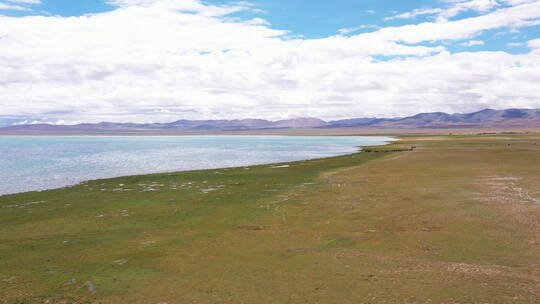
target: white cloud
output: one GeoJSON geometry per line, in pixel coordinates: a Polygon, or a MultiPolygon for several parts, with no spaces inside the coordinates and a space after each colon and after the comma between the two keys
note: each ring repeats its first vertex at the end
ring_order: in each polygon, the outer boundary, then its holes
{"type": "Polygon", "coordinates": [[[14,3],[31,4],[40,4],[41,2],[41,0],[8,0],[6,1],[14,3]]]}
{"type": "Polygon", "coordinates": [[[539,1],[537,0],[501,0],[499,1],[509,5],[517,5],[529,3],[533,3],[539,1]]]}
{"type": "Polygon", "coordinates": [[[429,8],[425,9],[416,9],[410,12],[403,13],[393,16],[384,18],[385,22],[386,21],[397,19],[408,19],[413,18],[418,16],[438,14],[444,11],[443,9],[439,8],[429,8]]]}
{"type": "Polygon", "coordinates": [[[469,11],[482,12],[487,12],[494,8],[500,6],[497,0],[450,0],[453,4],[451,7],[445,10],[438,16],[439,20],[446,20],[449,18],[454,17],[463,12],[469,11]]]}
{"type": "Polygon", "coordinates": [[[31,9],[17,5],[13,5],[5,3],[0,2],[0,10],[7,10],[24,11],[31,11],[31,9]]]}
{"type": "Polygon", "coordinates": [[[193,0],[114,0],[119,9],[109,12],[70,18],[33,16],[22,18],[0,17],[0,115],[13,115],[33,117],[53,117],[65,122],[82,121],[168,121],[183,118],[242,118],[248,116],[274,119],[295,116],[317,116],[330,119],[334,118],[369,115],[389,116],[436,110],[452,112],[474,110],[484,107],[539,107],[540,93],[535,87],[540,79],[538,42],[528,42],[533,51],[524,55],[513,55],[502,52],[475,52],[452,54],[438,41],[469,39],[488,29],[525,26],[540,17],[540,3],[536,2],[498,10],[481,16],[453,21],[424,23],[399,27],[388,27],[372,32],[343,37],[339,35],[320,39],[286,38],[290,33],[272,28],[266,20],[258,18],[245,21],[230,18],[229,13],[251,10],[255,7],[247,3],[235,3],[229,6],[212,6],[193,0]],[[387,61],[380,60],[380,55],[394,58],[387,61]],[[417,45],[424,42],[432,42],[429,46],[417,45]]]}
{"type": "Polygon", "coordinates": [[[527,44],[530,48],[535,49],[540,49],[540,39],[534,39],[529,41],[528,40],[527,44]]]}
{"type": "Polygon", "coordinates": [[[271,23],[264,19],[260,18],[253,18],[253,19],[245,21],[245,23],[253,25],[271,25],[271,23]]]}
{"type": "MultiPolygon", "coordinates": [[[[494,8],[500,6],[497,0],[443,0],[443,2],[450,3],[449,7],[445,8],[430,8],[416,9],[412,11],[385,18],[384,20],[404,19],[408,19],[424,15],[437,15],[437,21],[441,22],[448,21],[448,19],[456,16],[463,12],[469,11],[482,12],[487,12],[494,8]]],[[[530,3],[534,1],[526,1],[530,3]]]]}
{"type": "Polygon", "coordinates": [[[349,34],[364,29],[377,29],[380,27],[376,25],[361,25],[359,26],[348,28],[343,28],[338,30],[339,33],[342,34],[349,34]]]}
{"type": "Polygon", "coordinates": [[[435,41],[449,39],[467,39],[475,36],[483,31],[506,27],[515,27],[513,28],[536,25],[540,20],[540,1],[507,8],[499,9],[491,13],[476,17],[467,18],[454,21],[436,22],[429,22],[413,25],[409,25],[398,27],[388,27],[374,33],[363,34],[361,36],[370,38],[404,42],[410,44],[419,43],[427,41],[435,41]]]}
{"type": "Polygon", "coordinates": [[[485,42],[480,40],[470,40],[470,41],[461,44],[459,45],[467,47],[476,46],[480,46],[485,44],[485,42]]]}
{"type": "Polygon", "coordinates": [[[58,125],[62,125],[73,124],[82,123],[79,121],[72,121],[69,123],[65,122],[67,121],[61,120],[52,121],[50,120],[44,119],[42,120],[26,120],[18,122],[16,122],[12,124],[13,126],[22,125],[28,125],[43,124],[58,125]]]}

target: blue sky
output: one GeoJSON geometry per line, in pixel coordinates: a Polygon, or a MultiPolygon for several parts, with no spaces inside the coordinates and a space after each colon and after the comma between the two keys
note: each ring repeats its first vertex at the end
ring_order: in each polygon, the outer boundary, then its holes
{"type": "Polygon", "coordinates": [[[255,117],[274,119],[305,116],[316,116],[328,119],[368,116],[391,116],[412,114],[422,111],[464,112],[490,107],[540,107],[539,94],[532,86],[540,77],[537,63],[540,33],[540,0],[438,0],[414,1],[392,0],[338,0],[334,1],[266,0],[239,1],[217,0],[0,0],[0,48],[7,50],[0,58],[0,72],[5,80],[0,82],[0,120],[12,122],[20,120],[66,123],[107,120],[130,121],[163,121],[179,118],[232,118],[255,117]]]}

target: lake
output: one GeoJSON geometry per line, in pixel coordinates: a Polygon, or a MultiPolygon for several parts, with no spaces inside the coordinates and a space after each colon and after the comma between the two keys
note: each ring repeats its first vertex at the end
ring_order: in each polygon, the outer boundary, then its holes
{"type": "Polygon", "coordinates": [[[358,151],[358,146],[369,145],[380,145],[392,140],[390,137],[370,136],[145,136],[0,136],[0,195],[62,187],[76,184],[86,180],[141,174],[244,166],[294,161],[348,154],[358,151]]]}

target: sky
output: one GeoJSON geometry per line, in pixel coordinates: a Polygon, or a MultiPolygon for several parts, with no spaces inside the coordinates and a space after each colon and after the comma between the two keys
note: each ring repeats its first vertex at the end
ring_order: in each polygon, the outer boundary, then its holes
{"type": "Polygon", "coordinates": [[[471,112],[487,108],[540,108],[540,0],[255,0],[244,1],[206,0],[0,0],[0,126],[24,123],[42,123],[67,124],[108,121],[145,123],[174,121],[180,119],[224,119],[261,118],[274,120],[301,117],[317,117],[328,120],[358,117],[392,117],[439,111],[454,113],[471,112]]]}

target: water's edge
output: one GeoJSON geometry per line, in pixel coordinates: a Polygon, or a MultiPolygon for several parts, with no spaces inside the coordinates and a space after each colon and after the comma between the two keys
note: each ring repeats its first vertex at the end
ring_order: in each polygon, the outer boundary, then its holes
{"type": "MultiPolygon", "coordinates": [[[[28,193],[39,193],[48,191],[59,190],[74,187],[89,182],[102,181],[112,179],[135,177],[150,176],[158,174],[172,174],[176,173],[200,171],[202,172],[207,171],[213,171],[223,169],[248,168],[259,166],[278,165],[291,165],[300,162],[327,159],[348,156],[361,153],[364,147],[373,146],[382,147],[393,143],[400,140],[400,138],[393,136],[384,136],[389,138],[383,143],[385,144],[373,145],[355,146],[357,150],[350,153],[340,154],[331,156],[310,158],[303,159],[284,162],[276,162],[260,163],[242,166],[236,166],[213,168],[186,170],[180,170],[164,171],[149,173],[136,174],[112,176],[101,178],[84,180],[71,184],[59,187],[54,187],[45,189],[17,192],[14,193],[0,194],[0,198],[28,193]]],[[[373,136],[377,138],[381,136],[373,136]]]]}

